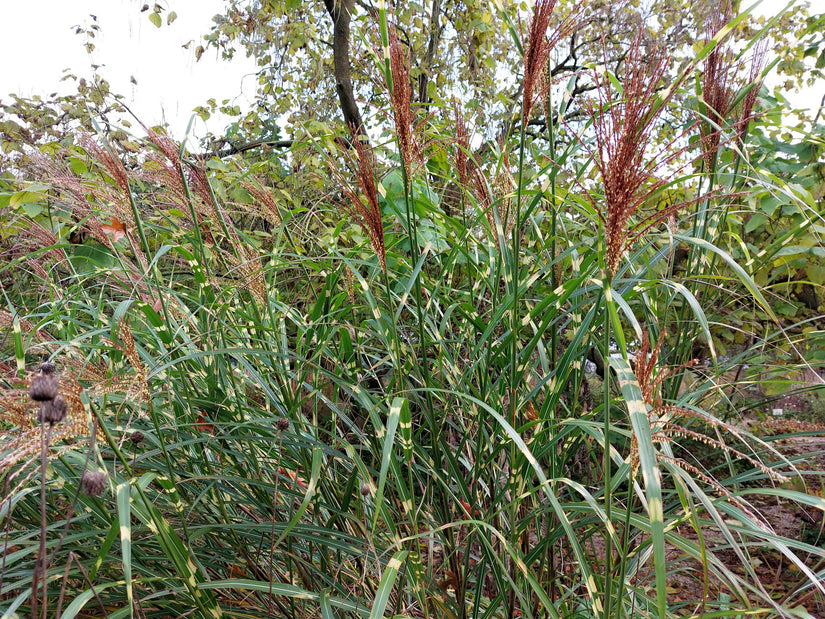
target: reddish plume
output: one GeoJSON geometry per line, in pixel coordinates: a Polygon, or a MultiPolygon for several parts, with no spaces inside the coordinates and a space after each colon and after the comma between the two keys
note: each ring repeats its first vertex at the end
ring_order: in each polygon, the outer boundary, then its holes
{"type": "Polygon", "coordinates": [[[412,175],[415,167],[421,165],[423,158],[420,143],[413,130],[411,106],[412,94],[408,64],[409,59],[402,49],[398,39],[394,23],[390,22],[388,26],[390,66],[392,77],[392,83],[390,87],[391,102],[401,158],[408,177],[412,175]]]}
{"type": "Polygon", "coordinates": [[[356,220],[366,233],[379,260],[382,270],[386,273],[386,256],[382,215],[374,174],[375,164],[373,152],[369,146],[361,137],[357,127],[349,126],[356,156],[356,174],[359,186],[366,202],[359,196],[349,183],[344,180],[334,168],[333,172],[348,202],[343,208],[356,220]]]}
{"type": "MultiPolygon", "coordinates": [[[[593,117],[596,145],[593,155],[603,183],[604,203],[602,209],[596,204],[605,225],[607,268],[610,274],[615,274],[620,259],[632,236],[627,228],[629,220],[651,194],[666,182],[657,177],[657,172],[674,164],[674,159],[685,151],[666,152],[668,145],[655,154],[649,153],[656,122],[680,84],[675,82],[666,89],[662,89],[669,66],[669,59],[661,49],[645,49],[641,41],[641,36],[637,36],[626,56],[622,93],[618,93],[609,79],[594,72],[597,100],[589,103],[589,111],[593,117]]],[[[666,217],[671,210],[657,213],[659,219],[666,217]]]]}

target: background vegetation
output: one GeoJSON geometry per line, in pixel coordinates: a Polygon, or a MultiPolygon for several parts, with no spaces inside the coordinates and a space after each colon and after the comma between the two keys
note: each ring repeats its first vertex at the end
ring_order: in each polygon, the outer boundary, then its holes
{"type": "MultiPolygon", "coordinates": [[[[261,62],[259,106],[193,154],[156,126],[137,139],[118,115],[127,111],[98,75],[75,96],[44,102],[17,97],[3,108],[2,253],[0,480],[3,555],[0,582],[3,616],[460,617],[813,617],[823,606],[821,403],[823,243],[823,126],[803,115],[794,126],[784,98],[762,84],[767,71],[783,70],[790,80],[816,79],[825,60],[820,17],[789,11],[765,23],[726,3],[624,5],[437,1],[391,6],[343,2],[230,3],[206,41],[230,55],[242,48],[261,62]],[[791,533],[776,520],[779,512],[808,517],[808,528],[791,533]],[[773,408],[800,409],[807,417],[774,424],[773,408]]],[[[205,116],[225,106],[212,101],[198,111],[205,116]]]]}

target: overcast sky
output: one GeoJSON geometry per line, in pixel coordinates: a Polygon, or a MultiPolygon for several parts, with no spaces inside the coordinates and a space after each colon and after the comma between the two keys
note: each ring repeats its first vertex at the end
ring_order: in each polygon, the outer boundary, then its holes
{"type": "MultiPolygon", "coordinates": [[[[30,0],[18,2],[0,0],[0,23],[4,24],[4,59],[0,75],[0,100],[12,92],[26,96],[75,91],[73,82],[61,83],[65,68],[79,77],[91,76],[91,63],[102,65],[99,71],[110,83],[112,92],[124,95],[126,104],[148,125],[169,121],[173,136],[182,138],[192,115],[192,109],[212,97],[218,100],[231,99],[244,109],[255,93],[254,63],[240,54],[231,62],[219,61],[215,50],[207,50],[199,62],[195,61],[195,49],[209,30],[213,16],[221,10],[223,0],[159,0],[168,10],[161,13],[164,18],[162,28],[156,28],[148,19],[151,10],[141,13],[142,0],[30,0]],[[76,34],[74,26],[87,27],[94,22],[89,15],[95,15],[100,28],[94,40],[95,49],[90,55],[85,51],[85,36],[76,34]],[[166,25],[166,17],[172,9],[179,17],[170,25],[166,25]],[[192,40],[188,50],[181,46],[192,40]]],[[[220,131],[225,122],[210,120],[210,129],[220,131]]],[[[201,123],[196,132],[202,136],[204,128],[201,123]]],[[[146,0],[151,8],[155,0],[146,0]]]]}
{"type": "MultiPolygon", "coordinates": [[[[139,12],[145,0],[0,0],[0,23],[4,24],[4,59],[0,75],[0,101],[12,92],[26,96],[73,91],[74,85],[60,82],[66,68],[79,77],[90,77],[90,63],[102,64],[101,73],[110,82],[112,91],[124,95],[125,101],[147,125],[169,122],[174,137],[182,140],[194,107],[213,97],[218,100],[229,99],[245,110],[251,102],[255,91],[254,63],[239,53],[232,62],[219,61],[215,50],[207,50],[199,62],[195,62],[194,50],[209,30],[213,15],[220,12],[224,0],[158,0],[165,9],[163,27],[157,28],[148,21],[149,12],[139,12]],[[86,27],[92,23],[91,15],[95,15],[100,29],[94,42],[95,49],[90,56],[85,52],[83,35],[76,35],[74,26],[86,27]],[[170,25],[166,24],[165,18],[172,9],[179,17],[170,25]],[[192,40],[188,50],[181,46],[192,40]]],[[[821,84],[802,96],[788,94],[796,105],[817,106],[825,90],[821,84]]],[[[764,0],[758,9],[764,15],[775,15],[787,4],[787,0],[764,0]]],[[[208,126],[215,133],[221,132],[227,120],[213,117],[208,126]]],[[[203,136],[206,128],[198,119],[194,135],[203,136]]],[[[813,11],[824,0],[814,0],[813,11]]],[[[147,0],[152,7],[155,0],[147,0]]]]}

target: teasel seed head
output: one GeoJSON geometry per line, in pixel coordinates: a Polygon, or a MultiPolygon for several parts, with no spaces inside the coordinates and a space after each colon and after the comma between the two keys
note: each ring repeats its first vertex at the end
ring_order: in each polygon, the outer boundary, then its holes
{"type": "Polygon", "coordinates": [[[276,429],[280,432],[286,431],[289,427],[290,423],[288,419],[282,417],[276,420],[275,425],[276,429]]]}
{"type": "Polygon", "coordinates": [[[47,361],[40,364],[40,371],[42,375],[53,375],[56,370],[56,366],[53,362],[47,361]]]}
{"type": "Polygon", "coordinates": [[[144,441],[145,435],[141,431],[137,430],[130,435],[129,439],[134,445],[138,445],[144,441]]]}
{"type": "Polygon", "coordinates": [[[56,378],[51,375],[41,375],[35,377],[32,382],[29,393],[31,399],[38,402],[43,402],[53,400],[58,394],[58,384],[56,378]]]}
{"type": "Polygon", "coordinates": [[[106,476],[102,471],[87,471],[82,475],[81,482],[81,490],[88,496],[101,496],[105,488],[106,476]]]}
{"type": "Polygon", "coordinates": [[[360,487],[360,494],[364,497],[368,497],[371,493],[370,486],[366,483],[362,483],[360,487]]]}
{"type": "Polygon", "coordinates": [[[38,417],[39,423],[48,423],[52,425],[61,421],[65,418],[68,407],[65,398],[58,394],[54,399],[50,400],[41,401],[38,417]]]}

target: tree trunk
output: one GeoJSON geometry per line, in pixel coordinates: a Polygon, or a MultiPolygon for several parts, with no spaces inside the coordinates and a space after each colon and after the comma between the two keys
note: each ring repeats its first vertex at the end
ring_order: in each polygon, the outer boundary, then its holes
{"type": "Polygon", "coordinates": [[[349,57],[350,20],[354,5],[354,0],[324,0],[325,6],[333,22],[333,49],[334,71],[337,92],[340,106],[345,122],[350,126],[362,137],[367,138],[358,106],[354,96],[351,78],[351,67],[349,57]]]}

